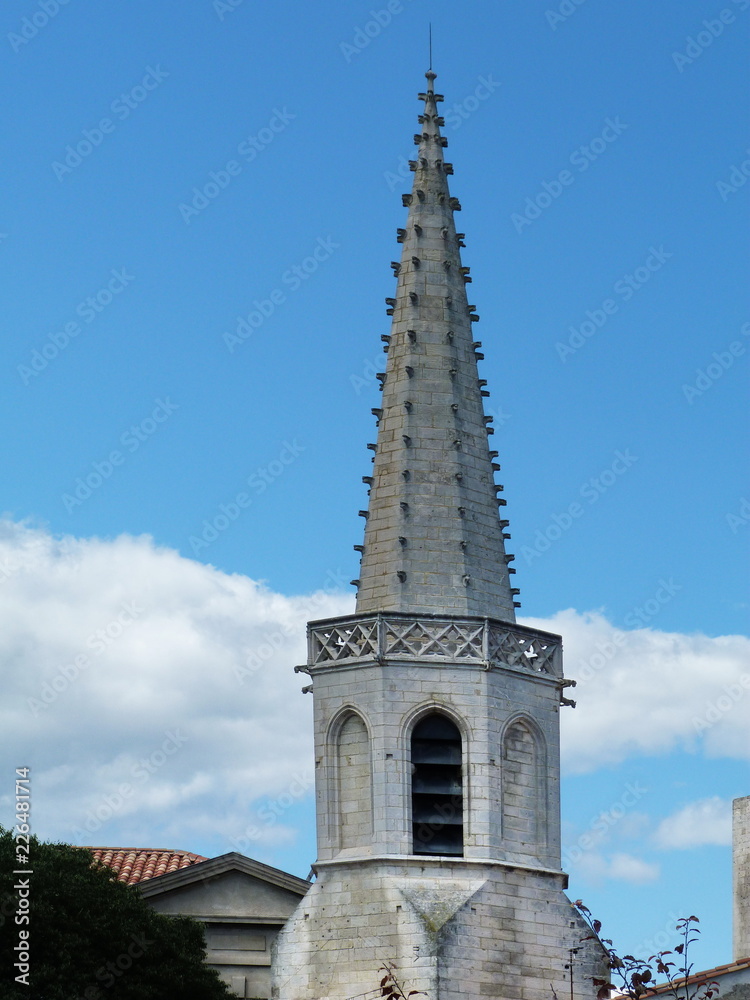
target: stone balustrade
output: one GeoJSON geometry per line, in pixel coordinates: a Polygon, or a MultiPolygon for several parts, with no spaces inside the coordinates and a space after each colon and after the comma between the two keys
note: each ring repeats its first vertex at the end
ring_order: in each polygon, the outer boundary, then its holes
{"type": "Polygon", "coordinates": [[[408,661],[476,665],[486,668],[510,668],[562,679],[562,644],[560,636],[523,626],[492,619],[387,612],[383,613],[355,615],[313,622],[308,625],[308,667],[312,668],[372,661],[380,663],[408,661]]]}

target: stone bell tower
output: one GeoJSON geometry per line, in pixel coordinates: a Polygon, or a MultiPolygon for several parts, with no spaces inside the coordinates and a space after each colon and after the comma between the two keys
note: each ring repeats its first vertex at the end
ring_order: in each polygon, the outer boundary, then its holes
{"type": "Polygon", "coordinates": [[[604,975],[601,952],[564,894],[567,878],[560,868],[559,797],[559,710],[564,686],[560,637],[515,624],[516,598],[501,487],[494,484],[498,453],[491,449],[492,418],[484,415],[485,382],[477,376],[481,344],[474,339],[475,307],[467,302],[468,269],[461,264],[462,233],[455,231],[454,214],[461,206],[450,194],[438,102],[430,70],[420,122],[412,193],[404,196],[409,218],[397,237],[402,246],[395,296],[386,300],[391,321],[381,406],[374,411],[378,425],[367,509],[355,614],[309,624],[307,672],[313,680],[318,840],[317,880],[278,938],[274,964],[274,996],[282,1000],[338,1000],[378,996],[379,968],[389,962],[406,990],[423,990],[429,1000],[497,997],[506,1000],[550,1000],[553,992],[580,1000],[597,995],[591,977],[604,975]]]}

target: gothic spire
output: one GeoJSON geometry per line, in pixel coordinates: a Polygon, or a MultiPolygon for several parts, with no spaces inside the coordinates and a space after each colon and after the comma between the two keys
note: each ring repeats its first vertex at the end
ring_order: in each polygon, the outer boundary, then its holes
{"type": "Polygon", "coordinates": [[[501,518],[503,502],[492,473],[500,468],[488,439],[492,417],[485,416],[482,397],[488,395],[476,368],[481,344],[473,339],[472,326],[478,317],[467,300],[468,269],[461,265],[462,234],[456,232],[454,214],[461,206],[449,193],[447,178],[454,171],[442,154],[447,141],[439,132],[444,123],[436,108],[443,96],[434,92],[435,72],[426,73],[428,84],[418,133],[414,137],[418,156],[410,165],[415,174],[412,192],[402,198],[409,210],[406,228],[397,232],[403,249],[400,261],[392,264],[398,280],[395,297],[386,300],[392,319],[381,405],[374,411],[379,423],[372,476],[364,477],[371,487],[366,522],[356,612],[388,611],[485,616],[513,622],[515,602],[504,544],[507,521],[501,518]]]}

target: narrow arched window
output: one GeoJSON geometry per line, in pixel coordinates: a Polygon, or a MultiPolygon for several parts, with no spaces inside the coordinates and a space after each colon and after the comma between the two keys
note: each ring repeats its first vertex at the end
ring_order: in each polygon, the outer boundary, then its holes
{"type": "Polygon", "coordinates": [[[536,850],[540,820],[540,777],[538,771],[538,749],[531,728],[522,720],[517,720],[507,730],[504,741],[503,780],[503,835],[505,840],[515,844],[520,849],[531,852],[536,850]]]}
{"type": "Polygon", "coordinates": [[[341,850],[370,846],[372,836],[371,757],[369,736],[363,718],[352,712],[341,726],[338,738],[338,762],[339,842],[341,850]]]}
{"type": "Polygon", "coordinates": [[[418,854],[463,856],[462,736],[455,724],[445,716],[435,713],[425,717],[414,728],[411,741],[413,853],[418,854]]]}

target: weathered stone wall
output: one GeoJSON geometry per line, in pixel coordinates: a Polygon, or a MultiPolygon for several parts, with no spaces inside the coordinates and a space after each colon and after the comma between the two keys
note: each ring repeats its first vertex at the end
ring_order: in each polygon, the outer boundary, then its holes
{"type": "Polygon", "coordinates": [[[332,860],[358,843],[357,854],[411,855],[411,731],[418,720],[429,711],[442,711],[455,722],[462,734],[465,857],[486,858],[559,868],[559,689],[553,677],[523,671],[423,664],[417,667],[390,663],[326,669],[314,672],[316,773],[319,860],[332,860]],[[356,749],[349,743],[354,735],[343,730],[354,712],[360,719],[356,749]],[[352,825],[370,823],[372,832],[367,843],[352,825]],[[345,830],[342,824],[342,808],[355,811],[347,817],[345,830]],[[522,733],[524,742],[523,761],[516,743],[522,733]]]}
{"type": "Polygon", "coordinates": [[[274,958],[274,996],[282,1000],[347,1000],[377,988],[382,963],[393,963],[405,988],[423,990],[430,1000],[493,997],[509,1000],[551,1000],[550,985],[570,996],[567,964],[571,947],[580,949],[574,964],[574,1000],[595,998],[594,975],[605,976],[598,944],[584,940],[588,931],[563,892],[566,877],[560,870],[559,817],[559,678],[530,668],[452,663],[401,663],[395,660],[325,665],[312,669],[315,703],[316,784],[319,837],[318,879],[279,937],[274,958]],[[411,734],[418,721],[436,710],[454,721],[462,736],[464,858],[413,855],[411,808],[411,734]]]}
{"type": "Polygon", "coordinates": [[[294,911],[302,892],[289,890],[263,879],[262,872],[254,877],[240,868],[232,867],[232,855],[228,855],[225,867],[218,867],[219,859],[140,883],[138,887],[151,907],[158,912],[167,915],[189,915],[206,925],[207,962],[240,997],[269,997],[271,992],[271,946],[284,922],[294,911]],[[209,871],[202,877],[197,873],[207,866],[209,871]]]}
{"type": "Polygon", "coordinates": [[[493,478],[500,467],[490,443],[492,416],[484,414],[485,383],[478,375],[481,342],[474,340],[473,325],[478,318],[467,298],[468,268],[463,268],[454,217],[459,205],[450,195],[447,177],[453,170],[444,160],[437,102],[430,80],[420,121],[413,190],[404,200],[411,206],[401,238],[403,246],[399,263],[394,261],[398,284],[388,312],[393,315],[381,406],[375,411],[379,422],[357,597],[358,612],[393,610],[483,615],[514,621],[517,589],[511,587],[503,526],[497,509],[506,505],[493,478]]]}
{"type": "Polygon", "coordinates": [[[501,1000],[551,1000],[553,987],[559,996],[570,996],[569,949],[578,949],[573,968],[573,995],[576,1000],[590,1000],[597,995],[592,977],[605,975],[598,946],[587,940],[588,930],[562,891],[564,876],[457,860],[389,861],[373,859],[369,862],[337,863],[322,866],[316,883],[277,939],[274,958],[274,998],[281,1000],[346,1000],[377,988],[383,963],[393,963],[404,990],[423,990],[428,1000],[475,1000],[492,996],[501,1000]]]}
{"type": "Polygon", "coordinates": [[[734,943],[733,952],[735,960],[750,958],[750,795],[733,801],[733,892],[734,904],[733,931],[734,943]]]}

